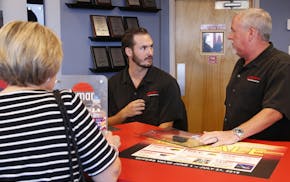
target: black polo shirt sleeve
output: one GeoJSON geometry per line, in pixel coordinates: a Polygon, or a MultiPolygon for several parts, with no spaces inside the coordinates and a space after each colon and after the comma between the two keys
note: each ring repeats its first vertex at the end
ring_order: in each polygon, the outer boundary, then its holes
{"type": "Polygon", "coordinates": [[[289,106],[290,100],[290,70],[290,64],[286,62],[282,62],[276,66],[275,72],[272,72],[271,76],[269,78],[267,86],[266,84],[265,94],[263,102],[263,108],[272,108],[277,110],[283,114],[288,119],[290,119],[290,104],[289,106]]]}
{"type": "Polygon", "coordinates": [[[163,107],[160,107],[160,120],[162,123],[170,121],[174,121],[182,119],[182,102],[180,93],[180,89],[176,81],[172,78],[172,80],[166,85],[168,86],[163,88],[163,94],[161,94],[160,105],[163,107]]]}
{"type": "Polygon", "coordinates": [[[116,114],[120,111],[120,109],[117,104],[119,103],[119,98],[121,97],[122,93],[120,93],[120,90],[123,90],[120,88],[122,77],[123,71],[120,72],[113,76],[108,80],[108,117],[112,116],[116,114]]]}

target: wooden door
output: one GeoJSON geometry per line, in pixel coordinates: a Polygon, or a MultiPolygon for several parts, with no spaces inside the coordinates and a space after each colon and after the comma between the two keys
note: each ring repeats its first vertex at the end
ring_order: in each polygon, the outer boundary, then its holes
{"type": "MultiPolygon", "coordinates": [[[[175,58],[176,64],[181,63],[185,63],[185,95],[182,97],[187,110],[189,126],[189,131],[194,132],[198,132],[216,130],[221,130],[223,125],[223,119],[225,110],[224,106],[225,94],[225,90],[234,65],[238,58],[231,46],[231,42],[227,40],[227,36],[230,31],[231,20],[235,10],[215,10],[215,0],[175,0],[175,58]],[[214,26],[225,26],[223,30],[218,28],[218,32],[223,32],[224,36],[224,53],[210,53],[204,54],[201,52],[202,32],[209,30],[201,30],[201,25],[209,25],[210,23],[214,26]]],[[[250,6],[252,6],[253,2],[250,2],[250,6]]]]}

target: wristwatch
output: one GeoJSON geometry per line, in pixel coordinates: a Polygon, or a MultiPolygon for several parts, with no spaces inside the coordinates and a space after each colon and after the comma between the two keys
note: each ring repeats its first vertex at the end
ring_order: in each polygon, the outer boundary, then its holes
{"type": "Polygon", "coordinates": [[[239,138],[239,140],[243,137],[244,133],[244,130],[240,128],[237,127],[232,130],[235,135],[239,138]]]}

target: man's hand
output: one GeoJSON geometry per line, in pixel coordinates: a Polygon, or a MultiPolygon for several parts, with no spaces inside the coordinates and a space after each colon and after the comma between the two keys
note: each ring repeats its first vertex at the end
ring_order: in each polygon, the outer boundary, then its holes
{"type": "Polygon", "coordinates": [[[131,117],[142,114],[145,109],[145,101],[142,99],[138,99],[136,100],[135,100],[131,102],[125,107],[121,110],[122,114],[124,117],[125,118],[131,117]]]}
{"type": "Polygon", "coordinates": [[[208,144],[212,144],[213,147],[223,145],[233,144],[239,141],[238,135],[237,137],[232,130],[227,130],[229,131],[220,131],[204,132],[204,133],[199,139],[201,143],[208,144]]]}
{"type": "Polygon", "coordinates": [[[125,107],[116,114],[115,115],[108,118],[108,124],[111,126],[116,124],[120,124],[124,121],[129,117],[131,117],[142,114],[145,109],[145,101],[142,99],[139,99],[135,100],[126,105],[125,107]]]}

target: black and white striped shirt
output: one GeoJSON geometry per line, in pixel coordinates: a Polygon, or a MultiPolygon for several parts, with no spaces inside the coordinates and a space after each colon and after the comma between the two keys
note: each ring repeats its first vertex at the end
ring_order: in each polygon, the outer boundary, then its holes
{"type": "MultiPolygon", "coordinates": [[[[54,93],[42,90],[35,90],[31,91],[19,91],[10,93],[0,94],[0,181],[59,181],[70,181],[70,171],[66,137],[63,119],[53,94],[54,93]]],[[[73,127],[77,140],[78,150],[84,171],[91,176],[97,175],[109,166],[116,159],[117,154],[111,146],[107,142],[91,118],[88,112],[82,102],[74,93],[64,89],[61,94],[73,127]]],[[[75,156],[73,154],[73,166],[75,179],[78,179],[78,164],[75,156]]]]}

